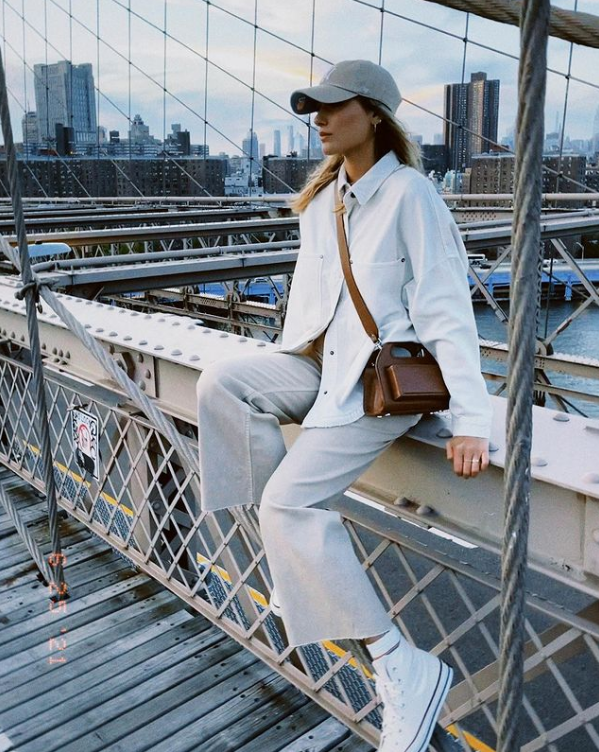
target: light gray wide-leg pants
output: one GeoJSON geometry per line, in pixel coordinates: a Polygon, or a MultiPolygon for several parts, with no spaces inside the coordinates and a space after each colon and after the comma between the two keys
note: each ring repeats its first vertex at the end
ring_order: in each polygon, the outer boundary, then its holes
{"type": "Polygon", "coordinates": [[[349,425],[305,428],[287,452],[279,425],[302,422],[317,396],[321,373],[319,364],[305,354],[266,353],[225,359],[207,366],[197,383],[200,475],[203,509],[209,511],[238,505],[259,504],[259,519],[263,542],[290,644],[296,646],[334,638],[362,638],[383,633],[393,625],[359,561],[339,513],[325,507],[342,494],[389,445],[418,421],[420,416],[362,417],[349,425]]]}

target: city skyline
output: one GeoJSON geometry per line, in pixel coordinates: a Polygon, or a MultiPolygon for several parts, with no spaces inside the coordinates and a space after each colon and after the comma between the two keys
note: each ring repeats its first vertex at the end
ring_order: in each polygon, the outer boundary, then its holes
{"type": "MultiPolygon", "coordinates": [[[[293,122],[300,133],[302,124],[289,110],[289,92],[310,82],[310,55],[297,48],[311,49],[311,3],[301,0],[290,4],[261,0],[256,45],[255,89],[253,93],[253,8],[240,0],[221,0],[208,6],[200,0],[169,0],[167,15],[162,0],[131,0],[131,15],[123,2],[99,0],[97,19],[94,8],[74,6],[71,38],[69,34],[68,0],[58,0],[49,5],[47,15],[48,43],[44,52],[50,64],[67,58],[78,64],[92,61],[99,94],[97,121],[108,130],[129,131],[128,117],[140,113],[156,137],[162,140],[170,123],[180,122],[190,131],[192,143],[204,143],[204,114],[211,125],[206,128],[206,142],[213,154],[239,150],[250,126],[271,152],[273,130],[280,130],[284,148],[286,127],[293,122]],[[208,93],[205,97],[206,65],[202,57],[205,52],[206,13],[210,7],[208,93]],[[100,40],[95,38],[97,21],[100,40]]],[[[489,79],[501,79],[502,97],[498,134],[500,140],[512,130],[516,112],[516,80],[518,45],[518,29],[470,16],[465,62],[463,41],[466,14],[418,0],[389,0],[381,36],[380,8],[344,0],[331,0],[318,11],[314,29],[313,81],[317,81],[333,61],[355,56],[355,38],[359,32],[361,57],[378,60],[380,38],[383,64],[395,75],[405,100],[397,113],[412,134],[422,134],[424,143],[433,143],[435,135],[443,130],[443,121],[418,107],[443,115],[443,85],[464,81],[476,70],[486,70],[489,79]],[[476,45],[491,43],[499,31],[503,56],[476,45]],[[422,50],[435,49],[422,65],[422,50]],[[435,24],[436,30],[417,25],[423,23],[435,24]],[[327,33],[333,22],[336,34],[327,33]]],[[[45,30],[42,0],[27,0],[25,25],[17,12],[7,8],[1,34],[11,42],[5,49],[13,117],[18,123],[33,98],[33,65],[38,64],[45,30]],[[24,75],[22,57],[27,65],[24,75]]],[[[573,139],[590,139],[598,99],[593,50],[574,46],[565,132],[573,139]],[[577,78],[587,79],[593,86],[583,85],[577,78]]],[[[549,71],[545,120],[549,132],[557,118],[561,126],[566,79],[549,71]]],[[[553,38],[549,45],[549,68],[567,73],[570,44],[553,38]]],[[[591,12],[599,4],[594,0],[581,3],[591,12]]],[[[572,2],[557,3],[572,8],[572,2]]]]}

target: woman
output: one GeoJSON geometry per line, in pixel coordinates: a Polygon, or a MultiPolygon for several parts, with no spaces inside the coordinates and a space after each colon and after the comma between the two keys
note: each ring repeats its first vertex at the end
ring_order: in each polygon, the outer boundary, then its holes
{"type": "Polygon", "coordinates": [[[373,348],[350,299],[339,262],[334,208],[341,200],[355,280],[377,324],[382,341],[421,341],[437,358],[449,391],[453,436],[447,443],[447,456],[457,474],[468,479],[487,468],[491,404],[480,371],[478,342],[467,279],[467,258],[460,236],[448,209],[419,169],[418,154],[393,114],[402,100],[393,78],[385,69],[368,61],[356,60],[337,63],[317,86],[293,92],[290,105],[297,114],[314,113],[326,158],[293,203],[300,215],[301,246],[290,293],[281,344],[277,352],[222,360],[205,369],[198,384],[200,468],[203,510],[258,503],[263,541],[289,642],[293,646],[337,638],[363,639],[373,660],[377,690],[383,702],[382,752],[424,752],[451,683],[452,670],[437,658],[408,644],[388,615],[355,554],[339,514],[327,508],[391,443],[419,421],[421,415],[373,417],[363,414],[361,375],[373,348]],[[287,453],[279,424],[302,423],[302,432],[287,453]]]}

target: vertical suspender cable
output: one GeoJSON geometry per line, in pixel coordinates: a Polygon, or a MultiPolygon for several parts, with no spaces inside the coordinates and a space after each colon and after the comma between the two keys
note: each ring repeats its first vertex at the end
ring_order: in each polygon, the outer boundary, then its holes
{"type": "Polygon", "coordinates": [[[39,436],[41,461],[47,501],[55,580],[54,585],[60,598],[67,596],[67,589],[63,573],[60,534],[58,522],[56,495],[44,382],[36,309],[37,294],[29,258],[16,156],[11,125],[3,56],[0,55],[0,115],[5,146],[8,174],[17,235],[24,295],[26,304],[28,331],[33,374],[33,383],[36,406],[36,419],[39,436]]]}
{"type": "Polygon", "coordinates": [[[500,684],[498,714],[498,752],[515,752],[520,749],[519,721],[523,690],[523,656],[525,617],[525,598],[530,482],[530,463],[535,345],[539,287],[540,225],[542,182],[543,119],[545,96],[547,43],[550,11],[549,0],[524,0],[522,7],[518,93],[518,120],[516,148],[512,263],[511,312],[509,326],[508,402],[505,483],[505,525],[502,558],[501,625],[500,650],[500,684]]]}

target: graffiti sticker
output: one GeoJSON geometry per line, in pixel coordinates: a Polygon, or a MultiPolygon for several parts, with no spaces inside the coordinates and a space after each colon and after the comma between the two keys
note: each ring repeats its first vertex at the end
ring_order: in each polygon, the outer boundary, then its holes
{"type": "Polygon", "coordinates": [[[99,455],[98,438],[99,425],[98,418],[80,409],[72,409],[72,430],[75,458],[78,465],[81,469],[90,474],[94,479],[99,480],[99,455]]]}

